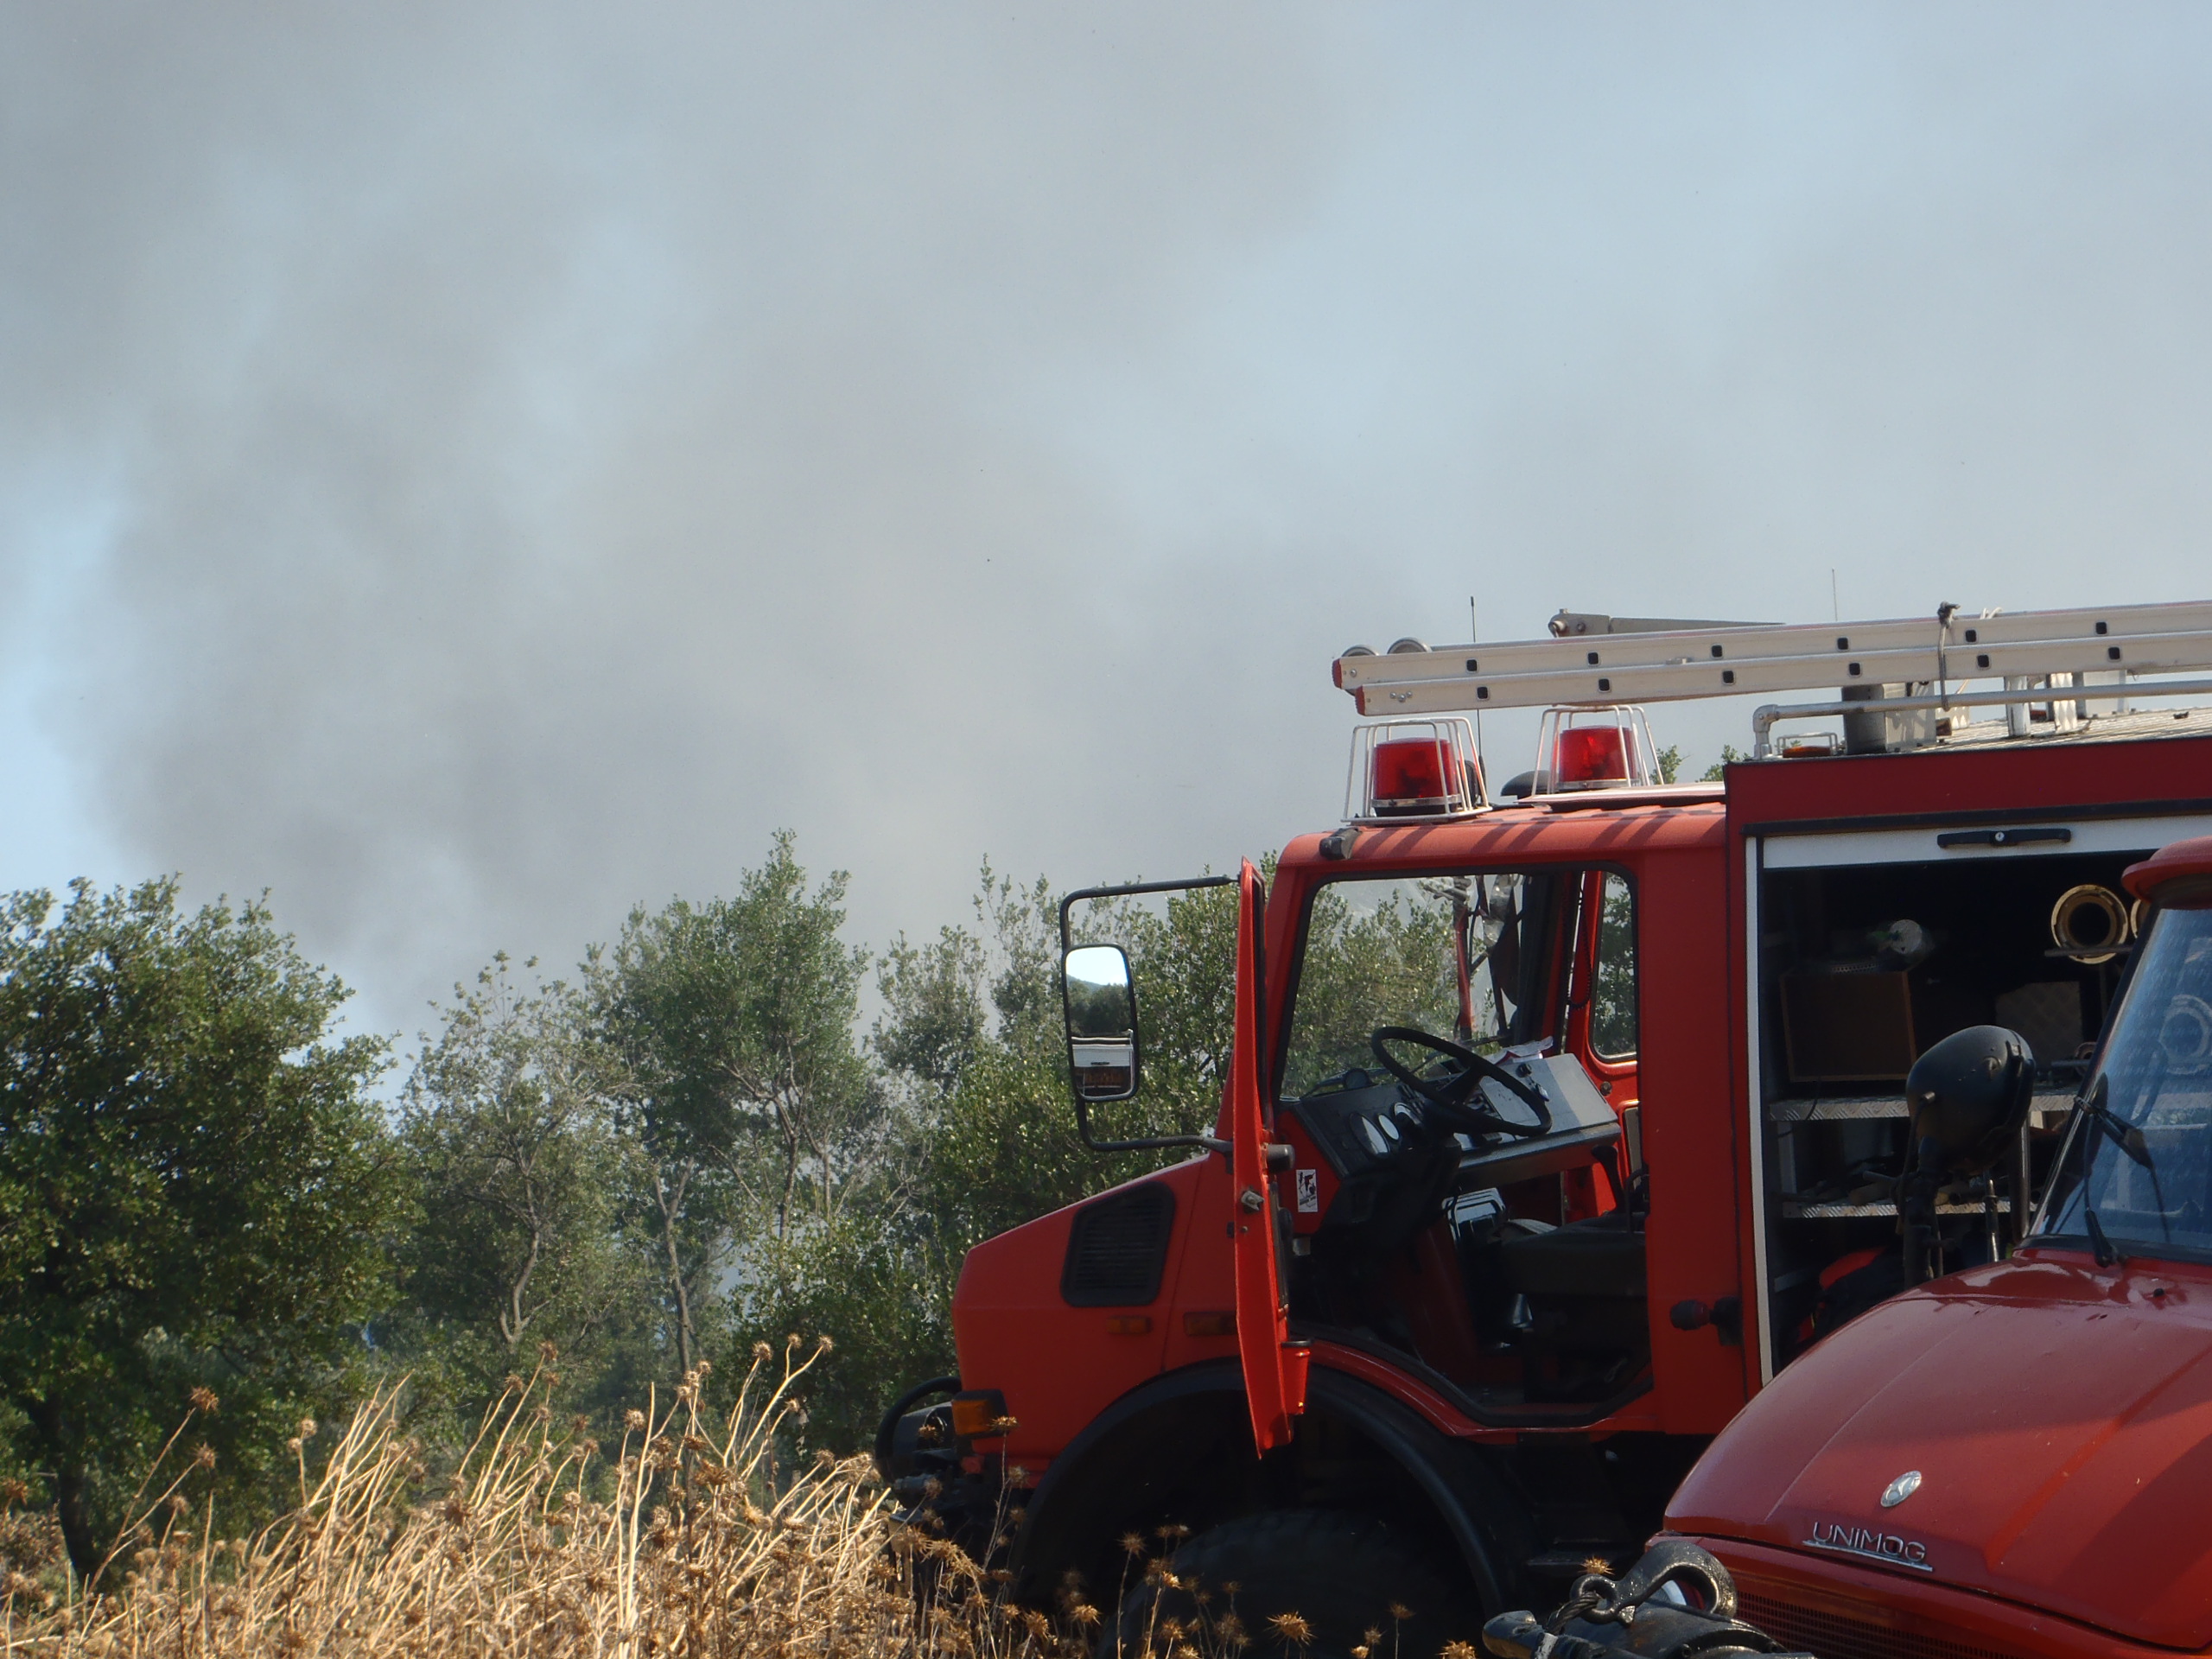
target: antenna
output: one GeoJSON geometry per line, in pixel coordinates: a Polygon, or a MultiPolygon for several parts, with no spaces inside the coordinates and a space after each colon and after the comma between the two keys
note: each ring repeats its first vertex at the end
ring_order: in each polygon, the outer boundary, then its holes
{"type": "MultiPolygon", "coordinates": [[[[1476,595],[1470,594],[1468,600],[1471,620],[1470,640],[1471,644],[1479,644],[1479,623],[1476,595]]],[[[1478,707],[1475,711],[1475,745],[1478,765],[1482,765],[1484,758],[1481,712],[1478,707]]]]}

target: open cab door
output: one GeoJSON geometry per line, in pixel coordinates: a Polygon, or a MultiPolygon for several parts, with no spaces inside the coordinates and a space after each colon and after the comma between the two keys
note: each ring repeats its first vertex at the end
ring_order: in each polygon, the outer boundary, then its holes
{"type": "Polygon", "coordinates": [[[1235,1319],[1255,1445],[1262,1453],[1290,1441],[1293,1420],[1304,1410],[1308,1349],[1288,1340],[1281,1263],[1289,1248],[1285,1210],[1276,1193],[1277,1176],[1289,1173],[1288,1147],[1274,1145],[1273,1115],[1263,1079],[1266,1039],[1263,1018],[1264,885],[1249,859],[1234,879],[1238,893],[1233,1047],[1224,1119],[1215,1135],[1171,1135],[1129,1139],[1100,1139],[1093,1133],[1090,1108],[1137,1095],[1141,1065],[1135,995],[1126,953],[1116,944],[1077,944],[1071,918],[1073,906],[1088,900],[1229,887],[1233,879],[1225,875],[1080,889],[1063,896],[1060,907],[1064,992],[1077,1134],[1084,1145],[1103,1153],[1195,1147],[1228,1156],[1231,1179],[1235,1319]]]}
{"type": "Polygon", "coordinates": [[[1240,903],[1236,973],[1234,1038],[1227,1103],[1235,1233],[1233,1237],[1236,1322],[1255,1445],[1262,1453],[1290,1442],[1293,1420],[1304,1410],[1309,1350],[1289,1341],[1281,1270],[1286,1234],[1277,1187],[1278,1171],[1271,1170],[1272,1116],[1262,1084],[1265,1039],[1263,1021],[1264,887],[1255,866],[1243,861],[1238,879],[1240,903]]]}

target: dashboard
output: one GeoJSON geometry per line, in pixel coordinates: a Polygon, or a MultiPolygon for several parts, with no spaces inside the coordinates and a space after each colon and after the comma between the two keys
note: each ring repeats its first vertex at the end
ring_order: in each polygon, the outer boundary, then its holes
{"type": "Polygon", "coordinates": [[[1355,1069],[1342,1075],[1342,1087],[1319,1092],[1287,1104],[1339,1180],[1346,1181],[1412,1157],[1430,1138],[1427,1108],[1403,1084],[1386,1074],[1378,1081],[1366,1071],[1355,1069]]]}
{"type": "MultiPolygon", "coordinates": [[[[1300,1176],[1298,1208],[1304,1225],[1357,1223],[1371,1211],[1378,1189],[1399,1177],[1432,1171],[1446,1142],[1426,1102],[1389,1074],[1353,1067],[1313,1093],[1282,1104],[1328,1169],[1327,1215],[1321,1215],[1322,1185],[1300,1176]]],[[[1447,1138],[1458,1149],[1457,1192],[1499,1187],[1580,1166],[1620,1137],[1619,1122],[1576,1059],[1567,1055],[1506,1055],[1500,1061],[1544,1096],[1551,1114],[1551,1130],[1539,1137],[1476,1136],[1453,1132],[1447,1138]]],[[[1501,1084],[1485,1081],[1484,1096],[1505,1116],[1527,1121],[1527,1107],[1501,1084]]]]}

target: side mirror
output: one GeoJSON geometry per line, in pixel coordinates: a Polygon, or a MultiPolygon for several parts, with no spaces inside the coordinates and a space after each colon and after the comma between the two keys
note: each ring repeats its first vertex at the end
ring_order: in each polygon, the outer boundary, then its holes
{"type": "Polygon", "coordinates": [[[1065,1010],[1074,1090],[1079,1102],[1103,1102],[1126,1099],[1137,1093],[1138,1046],[1134,993],[1126,954],[1113,945],[1087,945],[1069,950],[1064,959],[1065,1010]]]}

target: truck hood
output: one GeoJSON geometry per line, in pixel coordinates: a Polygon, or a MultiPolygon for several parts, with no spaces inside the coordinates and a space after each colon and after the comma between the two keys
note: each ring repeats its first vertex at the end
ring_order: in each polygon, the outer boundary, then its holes
{"type": "Polygon", "coordinates": [[[1767,1544],[1832,1560],[1985,1592],[2087,1623],[2141,1643],[2192,1650],[2212,1645],[2212,1272],[2195,1265],[2142,1262],[2100,1271],[2084,1256],[2037,1249],[1997,1266],[1953,1276],[1877,1306],[1789,1367],[1720,1435],[1676,1494],[1667,1518],[1675,1530],[1767,1544]],[[1895,1482],[1914,1489],[1885,1507],[1895,1482]]]}

